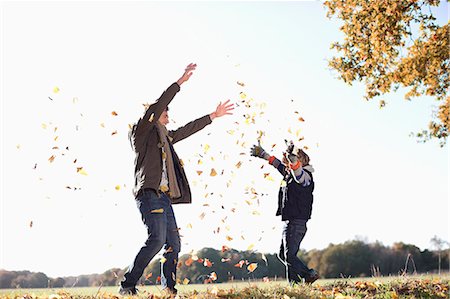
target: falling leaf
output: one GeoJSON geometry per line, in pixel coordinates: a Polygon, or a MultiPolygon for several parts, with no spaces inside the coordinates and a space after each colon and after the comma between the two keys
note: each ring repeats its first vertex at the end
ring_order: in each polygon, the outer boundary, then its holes
{"type": "Polygon", "coordinates": [[[257,267],[258,266],[257,263],[251,263],[251,264],[247,266],[247,270],[250,272],[253,272],[257,267]]]}
{"type": "Polygon", "coordinates": [[[381,108],[385,107],[386,103],[384,100],[380,100],[379,105],[380,110],[381,108]]]}
{"type": "Polygon", "coordinates": [[[199,170],[197,171],[196,171],[199,176],[204,172],[200,170],[199,170]]]}
{"type": "Polygon", "coordinates": [[[183,283],[183,285],[187,285],[190,281],[188,278],[184,278],[183,283]]]}
{"type": "Polygon", "coordinates": [[[104,123],[100,123],[100,126],[103,128],[105,128],[105,124],[104,123]]]}
{"type": "Polygon", "coordinates": [[[110,113],[114,116],[118,116],[117,112],[113,111],[110,113]]]}
{"type": "Polygon", "coordinates": [[[152,272],[151,272],[144,278],[147,280],[152,277],[152,272]]]}
{"type": "Polygon", "coordinates": [[[228,241],[232,241],[234,239],[232,237],[227,235],[226,238],[228,241]]]}
{"type": "Polygon", "coordinates": [[[194,228],[193,227],[191,223],[189,223],[189,225],[188,223],[186,227],[190,229],[194,228]]]}
{"type": "Polygon", "coordinates": [[[305,121],[303,117],[299,117],[298,119],[300,122],[304,122],[305,121]]]}
{"type": "Polygon", "coordinates": [[[204,164],[203,163],[201,159],[200,158],[198,161],[198,165],[204,164]]]}
{"type": "Polygon", "coordinates": [[[266,264],[267,266],[268,264],[268,262],[266,256],[265,257],[264,253],[262,253],[262,260],[264,260],[266,264]]]}
{"type": "Polygon", "coordinates": [[[199,216],[200,219],[203,220],[205,216],[205,212],[202,212],[199,216]]]}
{"type": "Polygon", "coordinates": [[[55,136],[54,141],[57,141],[58,137],[59,136],[55,136]]]}
{"type": "Polygon", "coordinates": [[[19,144],[17,144],[16,147],[18,149],[20,149],[21,145],[19,144]]]}
{"type": "Polygon", "coordinates": [[[120,185],[116,185],[115,188],[115,190],[119,191],[120,189],[120,185]]]}
{"type": "Polygon", "coordinates": [[[237,167],[235,168],[240,168],[242,164],[242,163],[240,160],[235,166],[237,167]]]}
{"type": "Polygon", "coordinates": [[[217,174],[216,170],[213,168],[212,167],[210,174],[210,176],[216,176],[217,174]]]}
{"type": "Polygon", "coordinates": [[[212,264],[209,259],[205,258],[204,261],[203,265],[206,267],[212,267],[212,264]]]}
{"type": "Polygon", "coordinates": [[[237,84],[242,87],[243,87],[246,85],[242,82],[237,81],[237,84]]]}
{"type": "Polygon", "coordinates": [[[205,144],[204,147],[204,152],[205,154],[209,151],[210,147],[208,144],[205,144]]]}
{"type": "Polygon", "coordinates": [[[43,129],[47,129],[47,125],[44,123],[42,123],[41,126],[43,129]]]}
{"type": "Polygon", "coordinates": [[[116,129],[115,131],[112,132],[111,135],[114,135],[118,133],[116,129]]]}
{"type": "Polygon", "coordinates": [[[240,95],[241,99],[245,99],[246,98],[246,94],[242,92],[240,92],[240,95]]]}
{"type": "Polygon", "coordinates": [[[156,283],[160,283],[161,281],[161,276],[158,276],[156,280],[156,283]]]}
{"type": "Polygon", "coordinates": [[[33,225],[33,221],[30,221],[29,226],[31,229],[33,225]]]}
{"type": "Polygon", "coordinates": [[[53,154],[48,160],[51,164],[54,160],[55,158],[55,157],[53,154]]]}
{"type": "Polygon", "coordinates": [[[210,272],[212,273],[208,276],[212,279],[210,280],[216,281],[217,279],[217,274],[214,272],[210,272]]]}
{"type": "Polygon", "coordinates": [[[237,264],[234,265],[234,267],[242,268],[245,262],[244,260],[240,260],[237,264]]]}
{"type": "Polygon", "coordinates": [[[250,251],[254,248],[254,244],[250,244],[247,249],[249,251],[250,251]]]}
{"type": "Polygon", "coordinates": [[[192,258],[193,257],[189,257],[185,262],[185,265],[188,267],[190,267],[194,261],[192,258]]]}
{"type": "Polygon", "coordinates": [[[54,87],[53,89],[53,93],[55,93],[55,94],[59,92],[61,90],[57,87],[54,87]]]}
{"type": "Polygon", "coordinates": [[[161,257],[160,262],[162,264],[163,264],[168,260],[164,257],[161,257]]]}
{"type": "Polygon", "coordinates": [[[77,173],[79,173],[79,174],[87,176],[88,175],[87,172],[82,168],[84,167],[77,167],[77,173]]]}

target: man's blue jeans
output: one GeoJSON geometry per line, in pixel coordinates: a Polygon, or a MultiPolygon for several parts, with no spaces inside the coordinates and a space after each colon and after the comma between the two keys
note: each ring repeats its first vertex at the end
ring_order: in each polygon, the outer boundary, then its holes
{"type": "Polygon", "coordinates": [[[295,219],[293,220],[288,220],[284,221],[282,236],[282,242],[280,247],[280,251],[278,257],[286,266],[287,278],[291,284],[301,282],[303,278],[308,277],[311,271],[297,256],[301,242],[306,234],[307,229],[306,224],[307,220],[295,219]]]}
{"type": "Polygon", "coordinates": [[[173,210],[170,199],[162,192],[159,197],[156,191],[144,191],[141,196],[137,197],[137,204],[148,233],[148,237],[144,245],[140,250],[124,276],[125,280],[121,283],[123,287],[131,287],[135,286],[149,263],[153,258],[164,246],[165,252],[163,256],[167,260],[162,264],[161,271],[161,283],[163,288],[167,288],[174,290],[176,279],[176,274],[178,259],[178,255],[180,251],[180,238],[173,210]]]}

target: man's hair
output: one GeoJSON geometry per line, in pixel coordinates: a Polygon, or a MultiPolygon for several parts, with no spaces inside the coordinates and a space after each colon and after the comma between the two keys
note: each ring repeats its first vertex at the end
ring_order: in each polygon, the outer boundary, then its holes
{"type": "Polygon", "coordinates": [[[308,155],[301,149],[299,149],[297,153],[297,155],[299,159],[303,166],[309,165],[310,159],[308,155]]]}

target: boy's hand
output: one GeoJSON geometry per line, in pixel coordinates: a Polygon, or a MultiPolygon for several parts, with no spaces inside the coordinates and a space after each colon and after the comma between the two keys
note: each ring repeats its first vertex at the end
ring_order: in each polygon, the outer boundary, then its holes
{"type": "Polygon", "coordinates": [[[252,156],[258,157],[267,160],[270,158],[270,155],[266,153],[264,149],[261,146],[259,142],[258,141],[258,145],[253,145],[252,149],[251,147],[251,152],[250,152],[252,156]]]}

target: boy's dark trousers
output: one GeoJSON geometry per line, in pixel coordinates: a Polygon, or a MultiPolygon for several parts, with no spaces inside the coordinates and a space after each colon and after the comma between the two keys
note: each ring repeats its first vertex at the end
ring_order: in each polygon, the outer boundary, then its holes
{"type": "Polygon", "coordinates": [[[287,272],[287,278],[291,284],[296,283],[302,282],[302,278],[309,277],[311,271],[297,256],[301,242],[306,234],[307,229],[306,224],[307,220],[297,219],[292,220],[288,220],[284,221],[282,236],[282,242],[280,247],[280,251],[278,257],[286,266],[287,272]]]}

